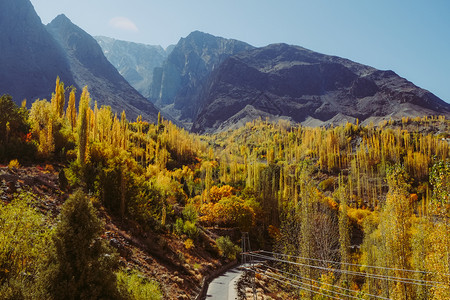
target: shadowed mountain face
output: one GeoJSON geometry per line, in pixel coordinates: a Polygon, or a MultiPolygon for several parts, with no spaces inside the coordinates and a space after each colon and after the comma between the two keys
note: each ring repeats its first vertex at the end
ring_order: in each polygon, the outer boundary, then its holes
{"type": "Polygon", "coordinates": [[[226,58],[237,53],[255,48],[245,43],[235,40],[227,39],[196,31],[179,41],[161,68],[156,68],[154,72],[151,95],[151,100],[164,111],[168,112],[189,127],[189,123],[193,121],[201,109],[203,103],[200,94],[211,72],[221,64],[226,58]]]}
{"type": "Polygon", "coordinates": [[[59,44],[65,51],[67,55],[75,81],[79,87],[87,85],[92,98],[98,102],[98,106],[105,105],[111,106],[112,110],[119,113],[124,109],[128,119],[135,119],[138,115],[142,115],[144,119],[155,122],[157,119],[158,112],[154,105],[135,90],[119,73],[109,61],[105,57],[101,48],[94,38],[75,25],[65,15],[61,15],[57,17],[47,26],[48,30],[59,44]]]}
{"type": "Polygon", "coordinates": [[[139,92],[146,98],[150,98],[150,94],[153,77],[153,70],[158,67],[161,67],[164,61],[170,53],[172,46],[165,50],[160,46],[155,46],[136,43],[118,40],[107,37],[99,36],[95,38],[102,48],[104,54],[107,58],[115,67],[124,78],[139,92]]]}
{"type": "Polygon", "coordinates": [[[318,126],[354,120],[355,118],[367,122],[404,116],[443,115],[450,115],[450,105],[446,103],[431,93],[418,87],[391,71],[382,71],[341,58],[317,53],[300,47],[281,44],[276,44],[240,53],[227,59],[213,72],[201,93],[204,108],[192,126],[192,131],[201,133],[218,131],[233,127],[245,120],[259,117],[272,119],[286,119],[292,122],[318,126]]]}
{"type": "Polygon", "coordinates": [[[49,98],[54,90],[56,77],[60,76],[62,81],[75,85],[69,64],[64,52],[47,31],[35,11],[29,0],[0,0],[0,94],[10,94],[18,104],[26,97],[29,107],[32,101],[38,98],[49,98]]]}
{"type": "Polygon", "coordinates": [[[158,112],[154,105],[146,99],[127,83],[104,56],[100,47],[92,37],[72,23],[63,15],[57,17],[47,28],[42,23],[29,0],[0,0],[0,94],[10,93],[16,102],[20,103],[25,97],[28,101],[28,107],[37,98],[50,98],[54,90],[56,77],[59,76],[66,86],[75,86],[80,93],[83,86],[88,85],[91,96],[100,105],[110,105],[113,111],[120,113],[124,109],[129,119],[142,115],[145,120],[156,121],[158,112]]]}

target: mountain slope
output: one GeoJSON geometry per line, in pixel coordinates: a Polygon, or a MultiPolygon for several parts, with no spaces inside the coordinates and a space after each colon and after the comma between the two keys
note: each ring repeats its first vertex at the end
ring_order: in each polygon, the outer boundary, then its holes
{"type": "Polygon", "coordinates": [[[69,64],[64,52],[47,31],[35,11],[34,8],[29,0],[1,0],[0,6],[0,94],[9,93],[18,104],[26,97],[29,106],[33,100],[39,98],[48,98],[54,89],[56,77],[60,76],[61,80],[67,83],[74,84],[74,80],[70,70],[69,64]]]}
{"type": "Polygon", "coordinates": [[[195,31],[179,41],[161,68],[156,68],[154,73],[152,86],[151,99],[154,103],[164,111],[169,112],[188,127],[190,122],[195,119],[202,106],[202,101],[199,94],[212,70],[218,67],[224,60],[230,56],[246,50],[253,49],[254,47],[239,41],[217,37],[197,31],[195,31]]]}
{"type": "Polygon", "coordinates": [[[446,103],[428,91],[420,88],[391,71],[382,71],[341,58],[317,53],[301,47],[282,44],[276,44],[240,53],[227,59],[213,72],[201,93],[205,105],[192,127],[193,132],[213,132],[231,127],[242,119],[259,117],[272,119],[285,118],[297,123],[313,124],[317,126],[340,122],[357,118],[362,121],[378,120],[392,117],[434,115],[439,114],[450,115],[450,104],[446,103]]]}
{"type": "Polygon", "coordinates": [[[154,105],[137,92],[118,72],[110,62],[106,59],[101,48],[94,38],[75,25],[65,15],[60,15],[47,25],[48,31],[52,34],[55,39],[66,52],[75,81],[79,87],[88,85],[90,93],[93,99],[97,101],[99,106],[103,105],[107,105],[111,106],[112,110],[119,113],[124,109],[129,119],[133,119],[140,115],[145,119],[151,121],[156,121],[158,112],[154,105]]]}
{"type": "Polygon", "coordinates": [[[94,37],[102,48],[104,55],[126,80],[139,92],[145,97],[149,99],[153,75],[153,70],[157,67],[161,67],[164,61],[170,52],[171,47],[165,50],[160,46],[154,46],[118,40],[111,38],[102,36],[94,37]]]}

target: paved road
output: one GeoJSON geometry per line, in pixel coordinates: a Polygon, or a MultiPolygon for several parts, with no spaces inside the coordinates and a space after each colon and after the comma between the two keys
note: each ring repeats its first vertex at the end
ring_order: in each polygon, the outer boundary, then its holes
{"type": "Polygon", "coordinates": [[[236,284],[240,277],[243,273],[243,271],[236,269],[238,268],[233,268],[218,277],[212,281],[209,285],[207,292],[206,299],[223,300],[233,300],[238,299],[237,293],[236,284]]]}

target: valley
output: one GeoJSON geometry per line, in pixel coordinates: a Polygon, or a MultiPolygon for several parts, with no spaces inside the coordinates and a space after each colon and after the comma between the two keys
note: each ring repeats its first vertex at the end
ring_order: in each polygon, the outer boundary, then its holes
{"type": "MultiPolygon", "coordinates": [[[[136,43],[100,36],[93,37],[62,13],[45,26],[29,0],[4,0],[0,4],[0,173],[0,299],[204,299],[209,294],[235,294],[241,299],[253,299],[254,293],[265,299],[450,299],[450,104],[391,70],[382,70],[341,57],[319,53],[300,46],[280,43],[257,47],[240,40],[225,38],[195,30],[168,47],[136,43]],[[216,281],[208,292],[207,284],[224,271],[241,264],[230,280],[216,281]]],[[[140,31],[127,22],[128,30],[140,31]]]]}

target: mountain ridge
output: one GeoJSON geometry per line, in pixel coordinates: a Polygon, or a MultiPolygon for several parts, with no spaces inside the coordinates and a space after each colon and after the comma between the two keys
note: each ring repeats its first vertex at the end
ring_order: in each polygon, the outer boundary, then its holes
{"type": "Polygon", "coordinates": [[[137,92],[117,71],[104,56],[100,47],[92,37],[70,21],[66,16],[60,15],[47,26],[42,23],[30,0],[2,0],[0,4],[0,53],[0,94],[10,94],[16,103],[20,104],[23,98],[28,100],[28,108],[37,99],[49,99],[54,91],[56,78],[59,77],[66,86],[73,86],[80,92],[83,87],[87,85],[93,100],[97,100],[100,105],[110,105],[113,111],[120,114],[122,110],[126,111],[128,118],[132,119],[141,114],[146,121],[156,122],[158,111],[153,104],[137,92]]]}
{"type": "Polygon", "coordinates": [[[230,57],[222,63],[220,67],[213,72],[205,88],[202,92],[206,103],[203,110],[193,124],[192,131],[199,133],[214,132],[220,127],[224,129],[220,124],[242,111],[241,116],[245,115],[244,109],[249,105],[274,117],[290,118],[296,123],[311,123],[309,118],[315,119],[318,126],[335,123],[340,117],[334,119],[339,113],[346,119],[353,119],[378,121],[392,117],[409,116],[417,116],[441,113],[445,115],[450,115],[450,105],[428,91],[420,88],[392,71],[383,71],[342,58],[318,53],[299,46],[283,44],[274,44],[243,52],[230,57]]]}
{"type": "Polygon", "coordinates": [[[122,77],[114,66],[106,59],[101,48],[95,39],[70,21],[65,15],[61,14],[55,18],[52,22],[47,25],[49,32],[53,35],[55,39],[66,52],[76,81],[80,87],[87,85],[94,100],[97,100],[99,106],[104,105],[110,105],[113,111],[119,113],[124,109],[130,119],[142,115],[144,119],[156,122],[158,111],[152,104],[140,94],[122,77]]]}
{"type": "Polygon", "coordinates": [[[69,63],[62,48],[55,42],[53,37],[47,31],[35,11],[33,6],[29,0],[2,0],[0,3],[0,27],[2,30],[0,33],[0,70],[0,93],[4,94],[6,93],[11,95],[16,103],[20,103],[24,99],[28,99],[28,106],[31,106],[31,102],[38,98],[45,98],[49,97],[54,89],[56,76],[60,76],[61,80],[67,83],[74,84],[73,74],[70,71],[69,63]]]}
{"type": "Polygon", "coordinates": [[[181,38],[168,57],[161,68],[155,68],[153,79],[151,100],[163,111],[174,116],[188,128],[190,123],[194,120],[202,106],[202,102],[198,95],[212,70],[218,67],[222,61],[228,57],[244,50],[254,48],[254,47],[244,42],[231,39],[227,39],[198,31],[194,31],[185,38],[181,38]]]}

